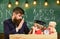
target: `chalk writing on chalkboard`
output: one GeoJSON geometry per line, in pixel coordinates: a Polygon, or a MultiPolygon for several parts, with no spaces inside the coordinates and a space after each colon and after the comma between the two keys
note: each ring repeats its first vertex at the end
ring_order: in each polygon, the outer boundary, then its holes
{"type": "Polygon", "coordinates": [[[39,9],[39,10],[38,14],[37,11],[34,9],[33,13],[35,14],[34,17],[34,21],[36,19],[40,19],[40,20],[44,18],[44,20],[55,20],[54,10],[52,9],[47,10],[49,9],[39,9]],[[50,16],[50,17],[49,18],[49,16],[50,16]]]}

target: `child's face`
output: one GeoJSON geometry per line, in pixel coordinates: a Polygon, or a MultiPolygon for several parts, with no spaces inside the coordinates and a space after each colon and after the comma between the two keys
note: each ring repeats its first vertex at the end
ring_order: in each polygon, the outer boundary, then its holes
{"type": "Polygon", "coordinates": [[[34,23],[34,26],[37,27],[37,23],[34,23]]]}
{"type": "Polygon", "coordinates": [[[42,28],[42,26],[40,24],[36,23],[34,23],[34,26],[38,28],[42,28]]]}

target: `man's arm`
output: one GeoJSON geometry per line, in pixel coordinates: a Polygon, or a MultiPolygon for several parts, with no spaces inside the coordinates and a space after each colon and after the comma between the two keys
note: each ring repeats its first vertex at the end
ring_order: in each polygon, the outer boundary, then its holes
{"type": "Polygon", "coordinates": [[[18,32],[22,27],[24,23],[24,17],[16,29],[16,32],[18,32]]]}
{"type": "Polygon", "coordinates": [[[8,35],[11,34],[15,34],[16,32],[16,28],[12,29],[14,30],[9,30],[10,27],[8,26],[10,26],[8,22],[4,21],[4,33],[8,35]]]}
{"type": "Polygon", "coordinates": [[[26,22],[24,24],[24,28],[25,34],[28,34],[29,33],[29,29],[26,22]]]}

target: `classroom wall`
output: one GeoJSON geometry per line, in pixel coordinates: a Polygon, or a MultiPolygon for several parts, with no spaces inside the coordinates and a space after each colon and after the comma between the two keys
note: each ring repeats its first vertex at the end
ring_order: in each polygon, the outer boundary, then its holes
{"type": "MultiPolygon", "coordinates": [[[[56,4],[56,0],[48,0],[49,5],[48,6],[44,6],[44,1],[46,0],[37,0],[37,5],[33,5],[32,2],[33,4],[33,0],[28,0],[29,6],[27,9],[24,5],[25,4],[25,0],[19,0],[20,4],[18,6],[24,9],[25,13],[25,17],[24,15],[25,21],[26,21],[29,28],[31,28],[32,24],[33,26],[34,20],[41,20],[47,23],[46,24],[45,26],[48,26],[48,23],[51,21],[56,21],[57,23],[56,29],[58,33],[59,31],[60,33],[59,29],[60,31],[60,5],[58,5],[56,4]]],[[[0,0],[0,33],[4,33],[4,30],[3,21],[7,19],[11,18],[12,14],[12,12],[13,8],[17,7],[15,4],[15,0],[10,0],[12,4],[12,7],[10,8],[7,7],[9,0],[0,0]]]]}

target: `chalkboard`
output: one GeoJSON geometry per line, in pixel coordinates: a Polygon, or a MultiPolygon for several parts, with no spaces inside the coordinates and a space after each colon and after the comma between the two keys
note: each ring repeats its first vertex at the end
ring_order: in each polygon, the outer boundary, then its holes
{"type": "MultiPolygon", "coordinates": [[[[25,13],[25,17],[24,15],[25,21],[26,21],[29,28],[31,28],[32,24],[33,26],[34,20],[41,20],[47,23],[46,24],[45,26],[48,26],[48,23],[51,21],[56,21],[57,23],[56,29],[58,33],[59,31],[60,33],[60,5],[58,5],[56,4],[56,0],[48,0],[49,5],[48,6],[44,6],[44,0],[43,1],[41,0],[37,0],[37,5],[34,5],[32,4],[33,0],[28,0],[29,4],[29,7],[27,8],[24,6],[25,2],[25,0],[19,0],[20,4],[18,6],[24,9],[25,13]]],[[[11,18],[12,14],[12,12],[13,8],[17,7],[15,4],[15,0],[11,0],[12,6],[10,9],[7,7],[7,5],[9,1],[10,0],[0,0],[0,33],[4,33],[4,30],[3,21],[7,19],[11,18]]]]}

